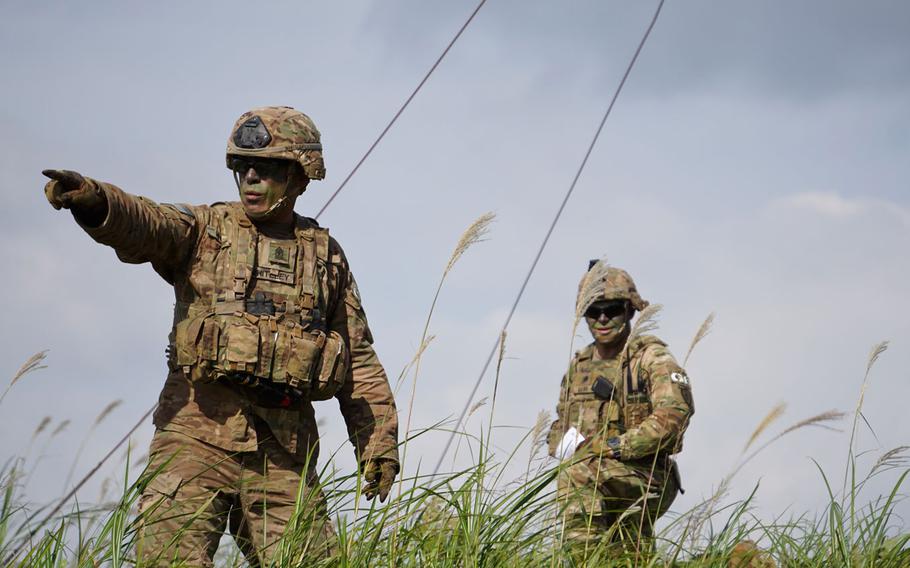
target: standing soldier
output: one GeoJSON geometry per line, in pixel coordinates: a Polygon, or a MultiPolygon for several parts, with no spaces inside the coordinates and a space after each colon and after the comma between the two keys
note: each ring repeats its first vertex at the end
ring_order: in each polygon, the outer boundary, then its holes
{"type": "Polygon", "coordinates": [[[548,436],[550,455],[568,460],[559,473],[558,490],[567,542],[595,545],[598,541],[632,543],[637,549],[639,536],[648,542],[657,518],[665,512],[681,489],[677,467],[672,456],[681,450],[683,434],[694,411],[689,379],[662,341],[651,335],[631,336],[633,314],[649,305],[639,295],[632,279],[624,270],[593,261],[579,288],[578,315],[583,314],[594,341],[575,355],[562,382],[557,414],[548,436]]]}
{"type": "Polygon", "coordinates": [[[311,400],[337,399],[366,482],[364,494],[384,501],[398,471],[396,408],[386,375],[371,345],[372,338],[354,279],[340,245],[315,220],[294,214],[294,204],[312,179],[323,179],[325,172],[319,133],[310,117],[289,107],[264,107],[242,114],[228,139],[226,160],[238,187],[240,200],[203,206],[160,204],[70,171],[47,170],[46,196],[55,209],[69,208],[78,223],[97,242],[112,246],[123,263],[149,263],[175,290],[174,324],[169,337],[167,377],[154,418],[156,431],[151,444],[149,470],[154,475],[140,498],[141,529],[136,548],[141,564],[209,566],[226,525],[252,566],[270,565],[279,558],[290,566],[331,553],[334,535],[315,471],[319,438],[311,400]]]}

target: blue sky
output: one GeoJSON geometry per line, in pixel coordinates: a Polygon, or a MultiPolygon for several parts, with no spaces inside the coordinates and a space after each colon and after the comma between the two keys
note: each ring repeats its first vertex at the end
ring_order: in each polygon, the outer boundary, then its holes
{"type": "MultiPolygon", "coordinates": [[[[660,333],[680,359],[705,315],[717,312],[715,328],[689,361],[697,408],[680,461],[687,491],[673,509],[691,508],[728,472],[756,424],[779,401],[789,406],[778,428],[828,409],[854,410],[870,348],[884,338],[893,342],[871,374],[864,411],[875,432],[863,428],[859,441],[867,468],[881,452],[910,443],[903,401],[910,398],[910,299],[908,295],[910,228],[910,8],[904,2],[816,2],[668,2],[609,122],[511,326],[494,422],[498,446],[509,450],[544,408],[552,412],[569,354],[588,340],[571,337],[574,292],[588,259],[602,256],[633,273],[645,298],[665,305],[660,333]]],[[[173,294],[148,266],[120,266],[112,252],[92,243],[65,213],[52,210],[41,195],[43,168],[70,168],[160,201],[204,203],[234,198],[235,190],[222,155],[234,119],[251,106],[289,104],[310,114],[323,133],[328,174],[298,202],[298,212],[313,214],[337,186],[474,7],[472,2],[391,1],[334,3],[264,2],[122,3],[6,2],[0,44],[3,196],[0,250],[7,274],[0,285],[6,308],[0,346],[8,377],[32,352],[49,348],[48,367],[15,386],[0,410],[2,456],[21,454],[42,415],[74,422],[50,444],[29,491],[36,496],[54,495],[74,452],[99,411],[113,399],[125,400],[87,444],[81,468],[94,463],[153,402],[164,380],[164,354],[173,294]]],[[[490,0],[394,129],[321,220],[345,248],[358,279],[380,356],[393,380],[413,355],[436,283],[462,230],[486,210],[498,214],[488,240],[468,251],[446,283],[430,332],[438,336],[424,358],[412,422],[421,427],[458,413],[655,4],[583,1],[564,3],[490,0]]],[[[760,513],[813,510],[826,499],[812,457],[837,478],[842,472],[849,433],[802,429],[768,449],[738,476],[732,493],[742,497],[761,479],[760,513]]],[[[353,465],[334,402],[316,406],[326,420],[324,454],[337,447],[339,469],[353,465]]],[[[409,468],[434,466],[443,434],[420,438],[409,450],[409,468]]],[[[136,436],[137,454],[143,454],[152,430],[148,425],[136,436]]],[[[485,421],[485,408],[468,425],[475,433],[485,421]]],[[[402,423],[411,391],[401,390],[402,423]]],[[[488,376],[480,396],[492,391],[488,376]]]]}

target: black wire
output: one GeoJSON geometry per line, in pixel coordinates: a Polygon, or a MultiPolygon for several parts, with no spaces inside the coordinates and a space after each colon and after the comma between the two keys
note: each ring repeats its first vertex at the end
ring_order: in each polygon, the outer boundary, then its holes
{"type": "MultiPolygon", "coordinates": [[[[486,2],[486,0],[481,0],[467,19],[429,70],[366,152],[316,215],[317,219],[328,207],[355,174],[400,116],[421,89],[486,2]]],[[[139,427],[151,413],[157,405],[154,405],[113,449],[103,458],[101,462],[86,475],[67,495],[62,498],[51,512],[30,534],[26,542],[42,527],[47,523],[51,516],[57,512],[100,467],[139,427]]],[[[8,557],[9,561],[21,552],[21,547],[8,557]]]]}
{"type": "Polygon", "coordinates": [[[316,220],[320,217],[359,169],[384,137],[424,85],[474,18],[487,0],[481,0],[473,11],[419,83],[371,145],[365,153],[315,216],[316,220]]]}
{"type": "Polygon", "coordinates": [[[526,275],[504,323],[478,377],[459,417],[457,424],[451,432],[434,470],[433,475],[437,474],[453,441],[459,430],[482,380],[487,371],[498,348],[504,333],[507,329],[530,280],[567,203],[573,192],[618,97],[621,92],[632,69],[656,22],[664,4],[665,0],[660,0],[653,16],[601,120],[593,138],[557,211],[526,275]]]}

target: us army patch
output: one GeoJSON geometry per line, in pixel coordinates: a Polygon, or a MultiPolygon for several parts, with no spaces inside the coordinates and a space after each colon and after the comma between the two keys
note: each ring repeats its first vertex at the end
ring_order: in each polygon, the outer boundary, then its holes
{"type": "Polygon", "coordinates": [[[296,254],[296,247],[292,245],[279,243],[273,241],[269,243],[269,249],[268,260],[270,264],[286,267],[290,268],[294,258],[291,256],[296,254]]]}
{"type": "Polygon", "coordinates": [[[670,376],[671,381],[682,385],[689,386],[690,382],[688,377],[685,373],[677,372],[673,372],[670,376]]]}

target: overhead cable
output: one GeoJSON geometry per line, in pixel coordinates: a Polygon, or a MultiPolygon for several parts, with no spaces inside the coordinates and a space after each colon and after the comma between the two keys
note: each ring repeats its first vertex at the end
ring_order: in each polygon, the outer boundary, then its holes
{"type": "Polygon", "coordinates": [[[640,41],[602,118],[567,191],[551,223],[515,298],[503,325],[465,404],[457,422],[450,434],[434,470],[433,475],[438,473],[455,437],[456,437],[480,385],[498,349],[499,344],[515,313],[522,297],[565,207],[571,196],[617,100],[659,16],[665,1],[660,0],[651,20],[640,41]]]}
{"type": "Polygon", "coordinates": [[[421,80],[385,127],[337,188],[314,217],[318,219],[334,200],[360,168],[418,93],[445,57],[485,3],[487,0],[481,0],[421,80]]]}

